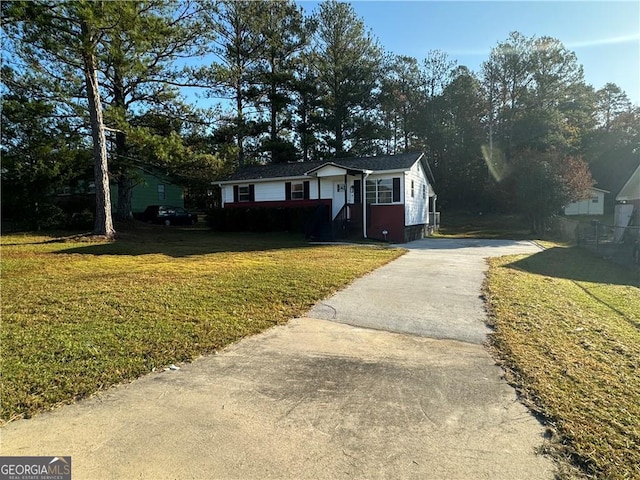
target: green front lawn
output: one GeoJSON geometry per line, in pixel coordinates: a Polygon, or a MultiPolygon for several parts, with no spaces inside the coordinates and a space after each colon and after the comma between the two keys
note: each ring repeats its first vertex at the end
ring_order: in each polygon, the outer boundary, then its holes
{"type": "Polygon", "coordinates": [[[2,417],[4,421],[29,416],[62,403],[67,403],[173,363],[185,362],[305,313],[314,303],[348,284],[356,278],[398,257],[403,251],[377,246],[311,246],[296,238],[279,235],[221,235],[206,231],[144,227],[123,234],[114,242],[76,238],[59,239],[54,237],[23,235],[3,236],[1,249],[2,325],[1,331],[2,417]]]}
{"type": "MultiPolygon", "coordinates": [[[[640,478],[640,324],[640,294],[637,271],[617,266],[576,247],[553,246],[539,254],[492,259],[485,288],[494,325],[493,347],[496,354],[514,374],[512,380],[531,407],[546,418],[552,427],[555,439],[549,450],[561,458],[570,459],[585,473],[596,478],[623,479],[640,478]]],[[[568,470],[565,477],[573,478],[576,473],[568,470]]]]}
{"type": "Polygon", "coordinates": [[[532,238],[530,226],[521,216],[515,215],[488,213],[478,212],[474,213],[450,211],[442,212],[441,223],[439,230],[436,236],[448,238],[472,238],[495,239],[527,239],[532,238]]]}

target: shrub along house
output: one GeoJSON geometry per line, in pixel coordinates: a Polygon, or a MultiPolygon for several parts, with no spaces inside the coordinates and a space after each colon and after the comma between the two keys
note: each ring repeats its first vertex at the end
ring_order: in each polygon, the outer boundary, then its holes
{"type": "Polygon", "coordinates": [[[333,239],[349,237],[371,238],[399,242],[409,241],[424,237],[435,227],[429,223],[430,217],[435,218],[436,195],[432,187],[430,171],[423,153],[340,159],[324,162],[304,162],[250,166],[242,168],[220,183],[223,209],[248,208],[316,207],[315,217],[309,219],[307,233],[314,237],[323,237],[321,231],[330,231],[333,239]]]}

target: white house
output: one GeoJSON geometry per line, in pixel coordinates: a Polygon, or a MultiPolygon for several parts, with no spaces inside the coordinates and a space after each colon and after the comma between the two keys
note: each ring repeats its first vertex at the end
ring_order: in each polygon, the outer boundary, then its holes
{"type": "Polygon", "coordinates": [[[430,182],[431,174],[423,153],[412,153],[399,155],[338,159],[326,162],[302,162],[243,167],[220,184],[222,192],[222,208],[263,207],[324,206],[327,222],[331,222],[334,227],[348,225],[351,232],[358,231],[358,236],[400,242],[409,241],[424,237],[432,227],[429,223],[430,213],[435,213],[436,195],[430,182]]]}
{"type": "Polygon", "coordinates": [[[616,242],[621,241],[628,226],[633,225],[637,227],[640,225],[640,164],[629,178],[616,197],[616,201],[614,221],[615,227],[615,238],[616,242]]]}
{"type": "MultiPolygon", "coordinates": [[[[633,203],[640,202],[640,164],[632,174],[616,197],[616,201],[620,202],[629,203],[633,203]]],[[[640,203],[636,206],[640,207],[640,203]]]]}
{"type": "Polygon", "coordinates": [[[591,187],[591,194],[589,198],[577,201],[567,205],[564,209],[564,214],[568,216],[573,215],[604,215],[604,204],[605,194],[611,193],[609,191],[593,187],[591,187]]]}

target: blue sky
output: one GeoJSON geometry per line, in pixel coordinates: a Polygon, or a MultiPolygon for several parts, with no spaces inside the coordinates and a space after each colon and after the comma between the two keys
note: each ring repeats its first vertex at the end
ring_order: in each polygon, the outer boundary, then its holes
{"type": "MultiPolygon", "coordinates": [[[[640,105],[640,1],[563,1],[420,1],[358,0],[349,2],[386,51],[412,56],[421,61],[430,50],[442,50],[460,65],[465,65],[477,73],[493,47],[506,40],[512,31],[517,31],[528,37],[550,36],[558,39],[570,50],[574,51],[579,63],[583,65],[586,82],[597,89],[611,81],[622,88],[636,105],[640,105]]],[[[318,2],[300,1],[307,12],[314,11],[318,2]]]]}

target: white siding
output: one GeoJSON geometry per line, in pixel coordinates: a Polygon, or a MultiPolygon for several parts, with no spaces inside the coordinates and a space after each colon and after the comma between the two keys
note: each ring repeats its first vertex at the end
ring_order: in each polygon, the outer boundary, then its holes
{"type": "MultiPolygon", "coordinates": [[[[332,199],[333,195],[333,178],[328,178],[326,179],[321,179],[321,199],[332,199]]],[[[313,192],[316,192],[311,194],[312,199],[317,199],[317,179],[314,177],[312,181],[313,185],[313,192]]]]}
{"type": "Polygon", "coordinates": [[[410,171],[405,174],[404,179],[405,225],[420,225],[428,223],[428,211],[429,185],[427,181],[425,173],[420,162],[416,162],[412,167],[410,171]],[[414,181],[414,197],[411,196],[411,182],[414,181]],[[423,199],[423,187],[425,192],[423,199]]]}
{"type": "Polygon", "coordinates": [[[635,201],[640,200],[640,165],[637,168],[623,187],[616,197],[616,200],[621,201],[635,201]]]}
{"type": "MultiPolygon", "coordinates": [[[[286,200],[285,183],[288,182],[296,183],[305,181],[309,181],[310,193],[310,199],[317,199],[317,179],[313,177],[306,177],[302,179],[289,179],[258,182],[239,182],[235,185],[239,186],[252,184],[254,185],[255,199],[256,202],[281,201],[286,200]]],[[[233,203],[234,199],[233,195],[234,185],[224,185],[222,188],[222,199],[223,203],[233,203]]],[[[327,185],[327,191],[329,196],[324,198],[331,198],[331,186],[327,185]]],[[[325,186],[323,181],[322,189],[325,194],[325,186]]]]}
{"type": "Polygon", "coordinates": [[[222,206],[224,207],[224,204],[233,202],[233,186],[229,185],[225,185],[221,187],[222,206]]]}
{"type": "Polygon", "coordinates": [[[255,202],[274,201],[281,201],[285,200],[285,187],[284,182],[278,181],[268,182],[255,183],[255,202]]]}
{"type": "Polygon", "coordinates": [[[346,173],[344,168],[337,167],[330,165],[328,165],[323,167],[316,172],[317,176],[322,177],[344,176],[345,172],[346,173]]]}
{"type": "Polygon", "coordinates": [[[564,208],[565,215],[604,215],[604,192],[596,190],[592,190],[590,198],[571,203],[564,208]]]}

